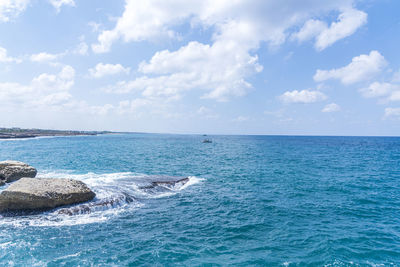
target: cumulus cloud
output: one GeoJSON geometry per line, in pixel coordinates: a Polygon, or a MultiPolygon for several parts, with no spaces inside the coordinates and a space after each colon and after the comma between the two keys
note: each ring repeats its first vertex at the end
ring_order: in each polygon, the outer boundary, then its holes
{"type": "Polygon", "coordinates": [[[393,74],[392,81],[395,82],[400,82],[400,70],[398,71],[393,74]]]}
{"type": "MultiPolygon", "coordinates": [[[[191,42],[187,45],[182,47],[178,50],[173,52],[166,50],[158,52],[147,62],[142,62],[139,67],[139,71],[146,75],[132,81],[119,83],[115,87],[108,90],[118,92],[142,91],[143,96],[150,97],[154,97],[165,96],[169,98],[179,98],[183,92],[195,89],[200,89],[205,91],[202,97],[215,99],[219,101],[225,101],[234,96],[244,96],[252,86],[244,78],[250,75],[262,71],[262,67],[258,62],[258,57],[250,55],[247,47],[238,42],[228,41],[221,37],[211,45],[208,45],[197,42],[191,42]]],[[[241,30],[245,31],[245,27],[241,30]]]]}
{"type": "Polygon", "coordinates": [[[100,106],[92,106],[85,104],[78,108],[82,111],[88,111],[94,114],[104,115],[107,114],[112,113],[120,115],[129,114],[130,118],[138,118],[144,115],[155,115],[158,117],[162,117],[166,118],[177,117],[181,115],[173,114],[169,113],[168,110],[169,106],[164,103],[159,101],[159,99],[155,99],[141,98],[140,97],[129,100],[124,100],[115,105],[107,104],[100,106]]]}
{"type": "Polygon", "coordinates": [[[385,117],[395,117],[400,118],[400,108],[385,108],[385,117]]]}
{"type": "Polygon", "coordinates": [[[20,59],[8,56],[7,50],[5,48],[1,47],[0,48],[0,63],[8,63],[12,62],[19,63],[22,61],[20,59]]]}
{"type": "Polygon", "coordinates": [[[133,113],[138,111],[140,108],[148,106],[152,106],[150,105],[152,104],[150,100],[142,98],[135,98],[137,99],[130,100],[126,100],[119,102],[118,106],[115,107],[115,111],[119,114],[133,113]]]}
{"type": "Polygon", "coordinates": [[[56,12],[60,12],[61,8],[63,5],[70,6],[75,6],[75,4],[74,0],[49,0],[49,3],[58,11],[56,12]]]}
{"type": "Polygon", "coordinates": [[[54,61],[61,57],[63,55],[59,54],[53,54],[45,52],[41,52],[41,53],[31,55],[30,58],[31,61],[36,62],[41,62],[39,63],[54,61]]]}
{"type": "Polygon", "coordinates": [[[187,45],[174,52],[166,50],[156,53],[149,62],[142,62],[139,67],[139,71],[147,75],[159,75],[154,77],[143,76],[129,82],[120,82],[115,86],[107,89],[110,92],[127,93],[133,91],[141,91],[143,96],[150,97],[160,97],[179,98],[183,92],[193,89],[200,89],[205,91],[203,98],[212,98],[223,102],[232,96],[243,96],[252,86],[242,78],[249,74],[262,71],[262,67],[258,63],[258,58],[255,56],[251,56],[245,51],[237,51],[237,47],[233,44],[229,47],[225,47],[223,43],[217,42],[212,45],[206,45],[196,42],[191,42],[187,45]],[[236,56],[235,58],[230,57],[232,50],[236,50],[236,56]]]}
{"type": "Polygon", "coordinates": [[[30,1],[31,0],[1,0],[0,3],[0,22],[6,22],[15,17],[25,10],[30,1]]]}
{"type": "Polygon", "coordinates": [[[281,95],[280,98],[284,103],[312,103],[321,101],[326,99],[327,97],[326,95],[318,91],[304,90],[301,91],[295,90],[293,91],[288,91],[281,95]]]}
{"type": "Polygon", "coordinates": [[[369,98],[386,96],[393,92],[393,91],[400,90],[400,86],[389,83],[385,83],[375,82],[371,84],[368,87],[360,89],[360,92],[364,97],[369,98]]]}
{"type": "Polygon", "coordinates": [[[61,71],[57,74],[52,74],[44,73],[34,78],[29,84],[25,85],[17,83],[0,83],[0,100],[11,105],[22,105],[25,107],[56,105],[61,103],[71,98],[69,90],[74,84],[75,70],[69,65],[63,67],[61,71]]]}
{"type": "Polygon", "coordinates": [[[202,117],[202,118],[215,119],[219,117],[219,115],[217,114],[211,109],[204,106],[201,106],[197,111],[196,113],[202,117]]]}
{"type": "Polygon", "coordinates": [[[320,20],[316,20],[312,19],[308,20],[301,29],[301,30],[293,35],[293,38],[301,42],[314,38],[315,38],[315,48],[320,51],[325,49],[333,44],[338,41],[351,35],[355,33],[355,31],[367,22],[367,15],[365,12],[351,8],[343,11],[339,16],[337,22],[333,22],[329,27],[326,23],[320,20]]]}
{"type": "Polygon", "coordinates": [[[387,64],[385,58],[377,51],[371,51],[369,55],[364,54],[353,58],[351,63],[341,68],[329,70],[319,70],[319,68],[313,78],[315,81],[320,82],[331,79],[335,79],[340,80],[343,84],[347,85],[371,79],[375,75],[381,72],[387,64]]]}
{"type": "Polygon", "coordinates": [[[53,92],[54,91],[68,91],[72,87],[74,83],[75,71],[73,67],[66,65],[61,71],[61,72],[56,75],[52,74],[44,73],[38,76],[33,79],[31,85],[41,91],[53,92]]]}
{"type": "Polygon", "coordinates": [[[400,101],[400,90],[398,89],[399,87],[397,89],[397,91],[395,91],[389,96],[388,100],[391,101],[400,101]]]}
{"type": "Polygon", "coordinates": [[[322,50],[339,40],[349,36],[353,34],[356,30],[367,22],[367,14],[359,10],[353,9],[348,9],[339,15],[339,19],[338,22],[333,22],[329,28],[325,29],[316,37],[316,41],[315,46],[318,50],[322,50]]]}
{"type": "MultiPolygon", "coordinates": [[[[139,90],[143,90],[143,94],[148,96],[161,95],[170,95],[178,94],[184,91],[196,88],[207,91],[202,97],[224,101],[233,96],[243,96],[252,86],[243,79],[250,74],[262,71],[262,66],[258,64],[258,58],[249,54],[234,43],[229,47],[225,47],[224,42],[216,42],[212,45],[206,45],[196,42],[191,42],[186,46],[182,47],[178,50],[173,52],[166,50],[156,53],[149,62],[142,62],[139,67],[139,71],[145,74],[160,75],[154,78],[147,78],[143,87],[135,87],[139,90]],[[230,57],[234,52],[237,57],[230,57]]],[[[140,77],[137,81],[141,81],[140,77]]]]}
{"type": "Polygon", "coordinates": [[[84,101],[75,100],[71,93],[71,89],[74,85],[75,79],[75,69],[68,65],[62,67],[60,72],[55,74],[43,73],[32,79],[30,83],[26,84],[22,84],[13,82],[0,83],[0,102],[9,110],[24,110],[25,112],[41,110],[45,110],[46,112],[53,111],[67,112],[69,113],[74,112],[80,114],[105,115],[118,109],[111,104],[97,105],[91,105],[84,101]]]}
{"type": "Polygon", "coordinates": [[[88,26],[90,26],[92,30],[92,32],[99,32],[101,25],[100,23],[97,23],[93,21],[90,21],[88,24],[88,26]]]}
{"type": "Polygon", "coordinates": [[[87,55],[88,53],[88,45],[83,41],[81,41],[75,48],[69,49],[66,50],[60,53],[54,54],[46,52],[42,52],[35,54],[30,55],[30,59],[32,62],[45,63],[53,62],[62,58],[66,56],[67,55],[87,55]]]}
{"type": "Polygon", "coordinates": [[[286,31],[290,28],[317,14],[322,15],[327,14],[331,11],[341,11],[338,22],[334,23],[328,28],[324,38],[330,38],[325,42],[330,44],[339,39],[349,35],[358,28],[356,21],[360,20],[364,23],[366,16],[364,12],[354,9],[352,0],[344,0],[325,2],[314,0],[309,0],[300,5],[294,0],[275,1],[243,0],[232,1],[222,0],[196,0],[188,1],[174,0],[166,2],[159,0],[140,1],[126,0],[125,10],[113,29],[102,31],[98,38],[98,43],[93,45],[93,50],[99,53],[108,51],[113,43],[120,39],[126,42],[149,40],[161,38],[173,38],[179,35],[172,29],[190,19],[192,26],[216,26],[217,35],[225,35],[226,30],[230,31],[229,23],[238,23],[246,27],[248,31],[247,37],[251,36],[256,44],[261,40],[277,45],[285,41],[286,37],[286,31]]]}
{"type": "Polygon", "coordinates": [[[311,39],[319,35],[325,30],[328,28],[326,23],[322,21],[318,20],[310,19],[303,26],[299,32],[292,34],[291,38],[300,42],[303,42],[311,39]]]}
{"type": "Polygon", "coordinates": [[[231,121],[238,122],[245,122],[250,120],[250,118],[246,116],[239,116],[237,117],[231,121]]]}
{"type": "Polygon", "coordinates": [[[89,46],[85,43],[87,42],[82,41],[82,42],[78,44],[78,45],[73,51],[74,54],[85,55],[89,54],[88,53],[89,46]]]}
{"type": "Polygon", "coordinates": [[[99,63],[93,68],[89,69],[89,75],[95,78],[100,78],[104,76],[114,75],[123,73],[128,74],[129,74],[130,70],[130,68],[125,68],[120,64],[107,64],[99,63]]]}
{"type": "Polygon", "coordinates": [[[391,83],[385,82],[375,82],[373,83],[372,83],[367,87],[359,90],[362,95],[367,98],[380,98],[386,101],[400,101],[400,85],[398,84],[391,83]]]}
{"type": "Polygon", "coordinates": [[[341,110],[341,107],[335,103],[330,103],[332,104],[327,104],[322,110],[322,112],[327,113],[333,112],[337,112],[341,110]]]}
{"type": "Polygon", "coordinates": [[[97,53],[108,52],[114,42],[121,40],[125,42],[151,41],[163,38],[176,38],[180,36],[174,30],[176,26],[189,22],[192,28],[197,28],[205,27],[213,30],[212,42],[208,44],[192,41],[175,51],[166,50],[155,53],[151,59],[141,63],[138,70],[144,74],[135,80],[121,82],[113,87],[107,87],[107,91],[123,92],[140,91],[145,97],[163,96],[178,98],[186,91],[197,89],[204,90],[202,97],[214,99],[218,101],[226,101],[232,97],[245,95],[253,86],[247,81],[250,76],[260,72],[262,68],[255,53],[262,41],[272,46],[277,46],[285,42],[290,29],[318,14],[323,16],[333,11],[343,11],[338,23],[329,26],[325,39],[331,34],[336,35],[326,42],[328,46],[345,35],[337,32],[344,26],[349,27],[348,17],[350,13],[342,10],[350,10],[358,14],[353,7],[353,0],[344,0],[325,2],[310,0],[300,5],[295,0],[275,1],[245,0],[232,1],[222,0],[196,0],[188,1],[174,0],[166,2],[159,0],[140,1],[126,0],[125,10],[113,29],[102,31],[98,36],[98,42],[92,45],[93,51],[97,53]]]}

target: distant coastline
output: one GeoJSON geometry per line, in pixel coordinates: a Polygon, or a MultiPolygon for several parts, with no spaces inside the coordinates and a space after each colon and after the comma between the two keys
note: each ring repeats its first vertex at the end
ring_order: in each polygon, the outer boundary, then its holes
{"type": "Polygon", "coordinates": [[[40,137],[63,136],[71,136],[86,135],[90,136],[92,135],[107,134],[111,134],[115,132],[107,131],[85,131],[63,130],[57,130],[37,129],[33,129],[11,128],[0,128],[0,139],[16,139],[33,138],[40,137]]]}

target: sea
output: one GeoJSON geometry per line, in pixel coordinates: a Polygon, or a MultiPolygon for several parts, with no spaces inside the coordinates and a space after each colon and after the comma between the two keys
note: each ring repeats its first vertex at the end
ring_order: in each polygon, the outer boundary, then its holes
{"type": "Polygon", "coordinates": [[[400,137],[334,137],[312,136],[250,136],[143,134],[138,133],[89,136],[57,137],[0,141],[0,160],[16,160],[26,162],[38,169],[38,177],[71,178],[83,181],[97,194],[93,202],[43,212],[0,213],[0,266],[396,266],[400,265],[400,137]],[[187,183],[163,184],[153,187],[141,186],[155,179],[179,179],[188,177],[187,183]],[[203,139],[210,139],[213,143],[203,143],[203,139]],[[63,214],[62,209],[72,211],[63,214]]]}

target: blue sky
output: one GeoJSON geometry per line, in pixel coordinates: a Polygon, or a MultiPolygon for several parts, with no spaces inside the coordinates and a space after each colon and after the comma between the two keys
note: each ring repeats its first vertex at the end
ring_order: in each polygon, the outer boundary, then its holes
{"type": "Polygon", "coordinates": [[[175,133],[347,135],[400,135],[400,125],[400,2],[393,0],[343,0],[331,1],[309,0],[226,0],[149,0],[145,1],[127,0],[100,1],[66,0],[5,0],[0,2],[0,127],[29,127],[63,129],[132,131],[175,133]]]}

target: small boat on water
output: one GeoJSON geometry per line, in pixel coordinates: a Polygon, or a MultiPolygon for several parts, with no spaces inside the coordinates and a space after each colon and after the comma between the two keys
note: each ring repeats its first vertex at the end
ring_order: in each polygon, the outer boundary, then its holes
{"type": "Polygon", "coordinates": [[[213,142],[209,139],[205,139],[201,142],[204,143],[211,143],[213,142]]]}

